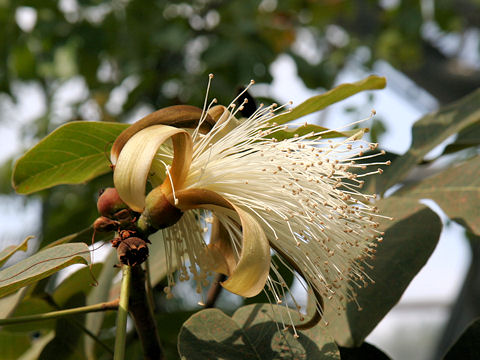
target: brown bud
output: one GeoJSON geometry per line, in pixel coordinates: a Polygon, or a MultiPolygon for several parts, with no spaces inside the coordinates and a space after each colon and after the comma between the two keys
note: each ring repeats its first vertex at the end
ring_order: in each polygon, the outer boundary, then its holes
{"type": "Polygon", "coordinates": [[[99,213],[103,216],[109,217],[111,218],[113,214],[121,210],[129,207],[121,200],[117,191],[115,188],[106,188],[101,194],[97,202],[97,206],[99,213]]]}
{"type": "Polygon", "coordinates": [[[127,265],[133,266],[138,265],[142,263],[147,259],[149,252],[148,247],[146,243],[143,239],[135,237],[130,237],[120,242],[118,246],[117,251],[118,258],[120,263],[127,265]]]}
{"type": "Polygon", "coordinates": [[[115,231],[119,225],[117,221],[111,219],[104,216],[100,216],[102,217],[97,218],[93,224],[93,228],[95,231],[102,232],[106,232],[115,231]]]}
{"type": "Polygon", "coordinates": [[[138,226],[144,230],[145,227],[152,227],[155,229],[162,229],[173,225],[178,222],[183,214],[183,212],[168,201],[160,186],[151,191],[147,196],[145,202],[145,209],[140,218],[138,226]]]}

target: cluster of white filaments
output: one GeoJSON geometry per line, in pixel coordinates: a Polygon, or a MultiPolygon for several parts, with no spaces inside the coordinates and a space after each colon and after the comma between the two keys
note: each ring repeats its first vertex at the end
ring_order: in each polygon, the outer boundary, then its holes
{"type": "MultiPolygon", "coordinates": [[[[322,298],[340,311],[348,301],[356,301],[355,287],[361,288],[374,281],[368,277],[369,262],[375,255],[377,242],[382,240],[382,233],[378,230],[377,209],[372,204],[373,195],[367,195],[360,192],[364,177],[381,172],[377,165],[385,165],[389,162],[361,162],[382,152],[370,155],[377,145],[353,138],[336,141],[321,139],[328,133],[312,133],[279,141],[272,137],[274,133],[285,130],[285,126],[275,125],[276,105],[266,107],[261,105],[254,114],[247,119],[240,121],[238,126],[221,137],[217,136],[229,122],[216,126],[208,133],[193,132],[194,146],[193,160],[184,188],[202,188],[216,192],[232,203],[253,215],[264,230],[273,249],[280,249],[289,259],[277,259],[292,270],[299,269],[308,286],[313,287],[322,298]]],[[[205,259],[204,222],[200,221],[200,212],[187,212],[176,225],[163,231],[167,252],[166,258],[176,262],[180,269],[180,279],[189,279],[186,262],[200,287],[206,283],[206,273],[198,269],[207,268],[209,261],[205,259]]],[[[276,304],[282,302],[288,289],[277,269],[277,264],[273,263],[266,288],[270,291],[276,304]]],[[[241,249],[241,234],[233,213],[214,212],[230,234],[234,250],[240,255],[241,249]]],[[[163,150],[158,155],[158,163],[170,157],[172,152],[163,150]]],[[[232,103],[229,108],[232,120],[239,109],[232,103]]],[[[317,304],[317,310],[322,311],[321,304],[317,304]]],[[[175,264],[169,264],[171,270],[175,269],[175,264]]]]}

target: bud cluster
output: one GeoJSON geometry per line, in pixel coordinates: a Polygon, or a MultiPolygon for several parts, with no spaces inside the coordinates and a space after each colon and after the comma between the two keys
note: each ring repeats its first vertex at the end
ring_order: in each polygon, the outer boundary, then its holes
{"type": "Polygon", "coordinates": [[[143,263],[147,258],[149,253],[147,243],[150,243],[142,231],[139,230],[136,224],[139,214],[131,210],[120,198],[115,188],[108,188],[101,192],[97,204],[98,210],[101,216],[96,219],[93,225],[94,231],[103,232],[109,232],[114,231],[118,234],[111,242],[113,247],[117,249],[118,260],[121,264],[133,266],[143,263]]]}

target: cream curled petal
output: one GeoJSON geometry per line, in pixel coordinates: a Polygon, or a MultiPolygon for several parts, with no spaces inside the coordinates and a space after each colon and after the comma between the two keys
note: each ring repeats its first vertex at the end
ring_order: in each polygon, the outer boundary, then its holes
{"type": "MultiPolygon", "coordinates": [[[[154,125],[141,130],[135,134],[127,141],[119,155],[114,172],[114,184],[122,200],[133,210],[139,212],[143,211],[145,204],[145,191],[147,179],[150,171],[151,165],[159,147],[166,141],[171,138],[174,152],[174,156],[171,167],[169,171],[174,188],[181,188],[187,175],[191,163],[193,147],[192,141],[190,136],[185,130],[163,125],[154,125]]],[[[166,193],[171,192],[171,187],[170,180],[167,176],[166,182],[166,193]]]]}
{"type": "MultiPolygon", "coordinates": [[[[180,128],[197,128],[199,122],[202,118],[203,110],[197,107],[188,105],[175,105],[169,107],[163,108],[154,112],[135,122],[121,133],[116,139],[111,149],[110,159],[113,165],[115,166],[121,151],[124,146],[131,137],[142,129],[155,125],[165,125],[180,128]]],[[[210,131],[215,124],[215,119],[214,121],[208,113],[204,117],[199,130],[204,133],[210,131]]]]}
{"type": "Polygon", "coordinates": [[[208,249],[214,261],[212,270],[216,270],[229,276],[222,286],[230,292],[246,297],[253,297],[263,290],[270,270],[270,246],[267,238],[262,228],[255,218],[247,212],[227,200],[213,191],[202,189],[189,189],[176,192],[176,197],[178,201],[177,207],[184,211],[199,208],[225,213],[230,216],[235,215],[240,221],[242,232],[242,243],[239,257],[235,256],[229,239],[223,236],[213,240],[208,249]]]}

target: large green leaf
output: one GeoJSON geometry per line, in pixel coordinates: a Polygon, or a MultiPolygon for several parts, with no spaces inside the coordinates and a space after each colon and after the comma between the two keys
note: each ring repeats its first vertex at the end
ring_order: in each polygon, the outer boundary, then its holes
{"type": "Polygon", "coordinates": [[[0,267],[14,254],[18,251],[27,251],[28,247],[28,241],[33,238],[35,237],[33,236],[28,236],[18,245],[13,245],[9,246],[1,251],[0,252],[0,267]]]}
{"type": "MultiPolygon", "coordinates": [[[[55,338],[46,345],[37,359],[42,360],[59,359],[66,360],[85,360],[85,357],[81,340],[83,333],[80,324],[82,324],[84,320],[85,314],[78,314],[73,318],[67,318],[65,317],[56,319],[55,338]]],[[[66,308],[73,308],[83,306],[85,305],[84,301],[85,299],[83,294],[77,292],[66,304],[66,308]]]]}
{"type": "MultiPolygon", "coordinates": [[[[331,338],[319,327],[298,332],[299,337],[295,338],[291,329],[287,331],[282,330],[282,322],[289,319],[286,308],[278,305],[262,304],[251,304],[237,310],[231,319],[218,309],[209,309],[198,312],[185,322],[179,334],[178,350],[181,356],[191,360],[200,359],[295,359],[340,359],[338,348],[331,338]]],[[[293,321],[299,323],[299,317],[297,312],[290,310],[293,321]]]]}
{"type": "MultiPolygon", "coordinates": [[[[26,297],[18,306],[12,316],[13,317],[18,317],[27,316],[51,312],[52,311],[59,310],[53,306],[45,299],[37,297],[26,297]]],[[[27,322],[9,325],[5,328],[10,332],[14,332],[21,333],[32,332],[42,330],[53,330],[55,327],[55,320],[51,319],[52,320],[45,320],[37,322],[27,322]]]]}
{"type": "Polygon", "coordinates": [[[24,286],[31,284],[52,274],[72,264],[79,263],[90,264],[90,251],[87,245],[83,243],[74,243],[72,244],[64,244],[38,252],[30,257],[21,261],[14,265],[0,271],[0,297],[4,296],[24,286]]]}
{"type": "Polygon", "coordinates": [[[410,282],[425,264],[435,248],[439,238],[442,227],[441,221],[435,213],[417,200],[392,197],[379,201],[378,206],[380,213],[392,216],[394,220],[381,220],[380,229],[385,232],[384,241],[378,246],[375,260],[370,262],[375,268],[368,269],[368,274],[376,283],[357,290],[358,294],[357,300],[361,307],[361,312],[355,303],[348,303],[346,312],[338,316],[336,310],[327,308],[325,316],[330,323],[327,328],[334,337],[338,344],[346,347],[359,346],[367,336],[398,301],[410,282]]]}
{"type": "Polygon", "coordinates": [[[434,200],[450,218],[458,222],[466,227],[475,234],[480,235],[480,155],[465,162],[458,166],[451,167],[444,171],[421,182],[416,185],[401,192],[402,196],[414,197],[419,199],[426,198],[434,200]]]}
{"type": "Polygon", "coordinates": [[[478,319],[472,323],[460,337],[454,345],[450,349],[447,353],[444,359],[447,360],[476,360],[480,359],[480,319],[478,319]]]}
{"type": "Polygon", "coordinates": [[[334,103],[338,102],[358,93],[367,90],[383,89],[386,85],[386,78],[372,75],[362,80],[354,83],[348,83],[342,84],[322,94],[312,97],[295,107],[291,111],[280,114],[271,120],[279,124],[284,124],[288,122],[321,110],[334,103]]]}
{"type": "Polygon", "coordinates": [[[25,295],[27,289],[25,288],[17,291],[16,292],[4,297],[0,298],[0,319],[7,318],[14,311],[25,295]]]}
{"type": "Polygon", "coordinates": [[[448,154],[465,149],[471,147],[475,146],[480,145],[480,121],[471,125],[459,132],[457,138],[454,143],[448,145],[444,150],[443,154],[448,154]]]}
{"type": "Polygon", "coordinates": [[[406,177],[409,172],[416,164],[420,163],[428,152],[452,135],[473,124],[480,120],[480,89],[454,103],[444,107],[437,111],[426,115],[416,122],[412,129],[412,144],[409,150],[405,154],[394,161],[390,167],[386,169],[384,173],[381,177],[377,177],[377,191],[383,193],[389,188],[406,177]]]}
{"type": "Polygon", "coordinates": [[[42,140],[19,159],[15,166],[12,182],[17,193],[28,194],[60,184],[75,184],[82,183],[110,171],[108,157],[109,146],[113,143],[116,138],[128,125],[118,123],[77,121],[65,124],[54,131],[42,140]]]}
{"type": "Polygon", "coordinates": [[[95,263],[90,267],[84,267],[74,272],[61,282],[53,292],[52,297],[56,304],[61,307],[76,293],[80,292],[86,294],[88,294],[95,291],[100,286],[93,286],[98,275],[103,268],[103,263],[95,263]]]}
{"type": "Polygon", "coordinates": [[[25,350],[30,346],[31,342],[29,334],[17,334],[6,331],[3,329],[0,333],[0,338],[1,360],[17,360],[25,350]]]}

